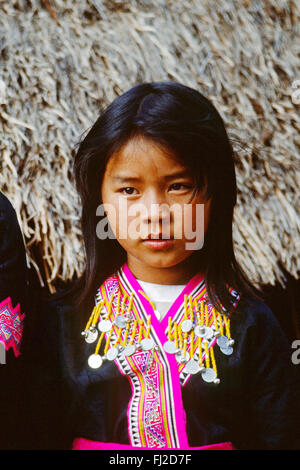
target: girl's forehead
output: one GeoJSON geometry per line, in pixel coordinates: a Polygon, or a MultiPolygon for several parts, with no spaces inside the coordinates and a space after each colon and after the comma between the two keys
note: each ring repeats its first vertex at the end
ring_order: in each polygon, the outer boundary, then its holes
{"type": "Polygon", "coordinates": [[[176,173],[180,171],[187,174],[191,172],[181,159],[170,149],[152,140],[152,139],[139,136],[129,140],[118,151],[113,154],[108,162],[106,169],[106,176],[112,175],[121,171],[131,171],[135,173],[139,173],[145,177],[149,174],[155,174],[159,175],[176,173]]]}

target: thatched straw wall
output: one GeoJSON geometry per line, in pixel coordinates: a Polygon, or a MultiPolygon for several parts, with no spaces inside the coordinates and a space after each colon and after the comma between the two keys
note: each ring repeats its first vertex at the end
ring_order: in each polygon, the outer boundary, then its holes
{"type": "Polygon", "coordinates": [[[43,281],[53,287],[58,279],[67,280],[82,273],[84,260],[79,222],[79,204],[70,173],[71,150],[85,130],[93,123],[100,109],[122,92],[140,81],[175,80],[197,88],[212,99],[227,123],[229,133],[256,147],[258,151],[241,151],[237,157],[237,169],[239,196],[234,233],[237,257],[252,280],[265,284],[284,283],[284,270],[298,279],[300,270],[299,243],[300,222],[296,210],[298,204],[300,127],[299,106],[292,85],[300,76],[300,5],[299,1],[267,0],[191,0],[187,1],[167,0],[150,1],[146,0],[121,1],[115,0],[12,0],[0,2],[0,108],[1,136],[0,187],[10,199],[16,209],[24,234],[30,261],[43,281]]]}

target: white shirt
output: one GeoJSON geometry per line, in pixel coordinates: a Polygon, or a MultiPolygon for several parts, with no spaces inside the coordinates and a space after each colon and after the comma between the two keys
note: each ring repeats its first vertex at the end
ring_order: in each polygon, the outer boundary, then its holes
{"type": "Polygon", "coordinates": [[[152,283],[139,280],[138,281],[147,297],[154,303],[156,310],[155,314],[159,320],[163,320],[162,319],[181,292],[182,292],[186,285],[169,285],[152,283]]]}

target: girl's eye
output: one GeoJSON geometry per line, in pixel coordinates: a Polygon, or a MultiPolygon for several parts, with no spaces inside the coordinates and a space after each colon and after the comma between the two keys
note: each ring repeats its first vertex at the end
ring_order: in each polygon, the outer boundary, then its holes
{"type": "Polygon", "coordinates": [[[175,190],[176,191],[184,189],[191,189],[192,187],[191,185],[180,183],[173,183],[170,187],[171,190],[175,190]]]}
{"type": "Polygon", "coordinates": [[[135,188],[131,187],[124,187],[126,188],[121,188],[120,191],[122,193],[129,196],[137,193],[134,192],[137,191],[135,188]]]}

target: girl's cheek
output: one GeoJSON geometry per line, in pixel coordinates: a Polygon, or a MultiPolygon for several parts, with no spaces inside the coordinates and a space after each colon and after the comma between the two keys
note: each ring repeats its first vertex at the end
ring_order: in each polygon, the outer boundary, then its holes
{"type": "Polygon", "coordinates": [[[140,222],[139,218],[130,215],[128,209],[128,205],[121,202],[120,204],[110,204],[106,210],[107,217],[112,230],[118,240],[128,240],[137,238],[140,230],[140,222]]]}
{"type": "Polygon", "coordinates": [[[172,209],[173,232],[173,235],[175,239],[183,239],[184,237],[184,219],[185,221],[184,207],[180,205],[174,205],[172,209]]]}

